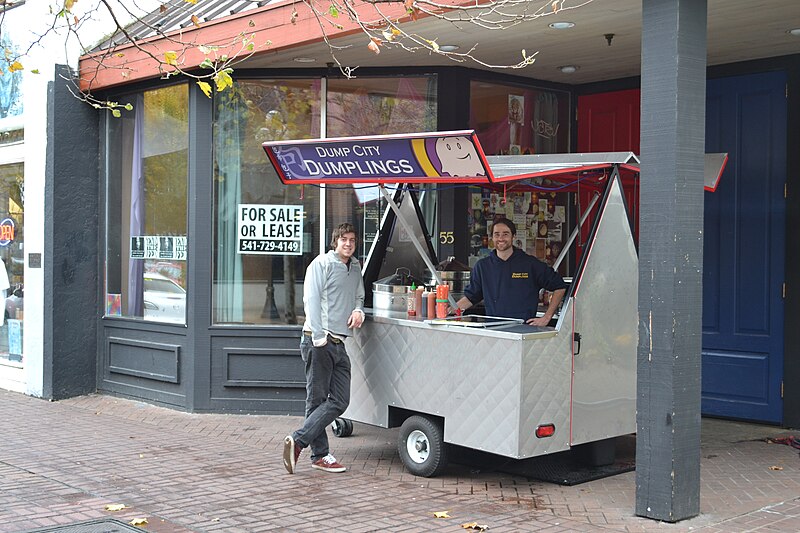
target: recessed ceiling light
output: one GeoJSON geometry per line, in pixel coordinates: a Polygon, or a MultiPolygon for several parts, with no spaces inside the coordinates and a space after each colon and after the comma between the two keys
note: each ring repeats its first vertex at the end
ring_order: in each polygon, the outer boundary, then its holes
{"type": "Polygon", "coordinates": [[[452,52],[458,50],[460,47],[458,45],[454,45],[444,44],[446,45],[441,45],[439,46],[439,50],[445,52],[452,52]]]}
{"type": "Polygon", "coordinates": [[[795,28],[787,31],[787,33],[791,34],[791,35],[800,37],[800,28],[795,28]]]}
{"type": "Polygon", "coordinates": [[[563,66],[559,66],[558,68],[562,73],[569,74],[576,72],[578,69],[578,67],[574,65],[565,65],[563,66]]]}
{"type": "Polygon", "coordinates": [[[305,57],[296,57],[292,60],[299,63],[312,63],[316,61],[316,59],[315,58],[305,57]]]}
{"type": "Polygon", "coordinates": [[[575,26],[575,23],[567,21],[561,21],[557,22],[549,23],[549,27],[553,29],[567,29],[571,28],[575,26]]]}

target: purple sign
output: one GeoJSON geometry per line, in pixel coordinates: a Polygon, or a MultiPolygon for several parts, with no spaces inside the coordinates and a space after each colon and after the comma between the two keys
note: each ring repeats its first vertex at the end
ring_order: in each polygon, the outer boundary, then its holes
{"type": "Polygon", "coordinates": [[[404,183],[437,182],[488,183],[492,176],[475,133],[471,130],[420,134],[265,142],[263,147],[283,183],[404,183]]]}

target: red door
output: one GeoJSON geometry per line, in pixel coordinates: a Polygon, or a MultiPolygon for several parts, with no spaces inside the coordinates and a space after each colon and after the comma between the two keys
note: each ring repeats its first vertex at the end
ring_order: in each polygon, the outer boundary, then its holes
{"type": "MultiPolygon", "coordinates": [[[[577,114],[578,118],[577,145],[577,152],[634,152],[638,157],[640,142],[640,91],[636,89],[583,96],[579,96],[577,114]]],[[[635,240],[638,244],[638,189],[632,190],[625,189],[625,194],[629,209],[635,240]]],[[[588,221],[581,230],[581,237],[578,241],[578,257],[581,256],[583,241],[587,238],[590,227],[588,221]]],[[[591,202],[590,192],[578,194],[581,210],[591,202]]],[[[592,220],[591,216],[586,220],[592,220]]]]}

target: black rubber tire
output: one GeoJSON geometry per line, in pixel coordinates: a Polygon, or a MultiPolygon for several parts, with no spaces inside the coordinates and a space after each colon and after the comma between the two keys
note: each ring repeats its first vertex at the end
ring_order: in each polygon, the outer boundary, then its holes
{"type": "Polygon", "coordinates": [[[398,451],[402,461],[409,472],[416,476],[425,477],[433,477],[441,473],[447,467],[449,451],[448,446],[443,439],[443,429],[438,421],[419,415],[414,415],[405,420],[400,429],[398,444],[398,451]]]}
{"type": "Polygon", "coordinates": [[[351,420],[342,418],[337,418],[331,425],[333,434],[337,437],[343,438],[352,435],[353,431],[353,424],[351,420]]]}

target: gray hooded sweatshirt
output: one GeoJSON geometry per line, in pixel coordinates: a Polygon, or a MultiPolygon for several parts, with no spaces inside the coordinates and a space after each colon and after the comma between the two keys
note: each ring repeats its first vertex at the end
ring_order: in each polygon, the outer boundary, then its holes
{"type": "Polygon", "coordinates": [[[306,318],[303,328],[305,332],[311,332],[314,345],[319,345],[324,342],[328,332],[340,338],[348,336],[352,333],[346,324],[353,310],[363,311],[365,294],[360,263],[354,256],[350,258],[349,265],[344,263],[336,252],[332,250],[315,258],[308,267],[305,274],[303,299],[306,318]]]}

